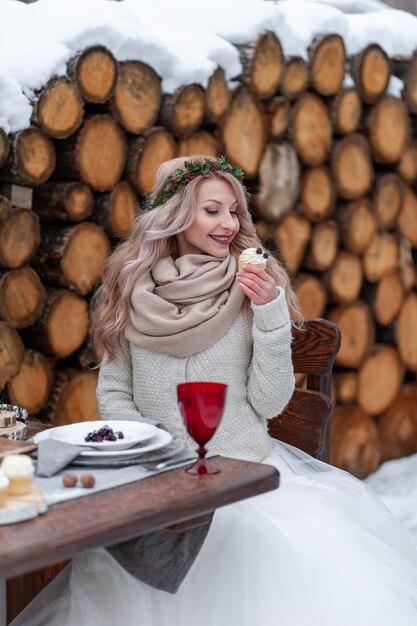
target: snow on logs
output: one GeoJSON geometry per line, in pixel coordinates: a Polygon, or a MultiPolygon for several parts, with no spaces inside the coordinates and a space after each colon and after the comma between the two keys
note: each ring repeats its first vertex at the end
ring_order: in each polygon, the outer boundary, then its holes
{"type": "Polygon", "coordinates": [[[33,99],[31,126],[9,136],[0,129],[0,346],[0,386],[12,402],[58,424],[99,416],[95,396],[97,373],[88,369],[97,359],[88,343],[89,300],[106,260],[117,241],[127,235],[146,194],[152,188],[159,163],[176,156],[194,154],[224,155],[245,170],[252,193],[251,205],[259,235],[291,272],[304,313],[309,317],[326,317],[341,326],[342,341],[335,367],[333,398],[337,405],[332,426],[332,462],[362,477],[377,467],[381,460],[417,451],[416,379],[417,365],[417,295],[416,291],[417,225],[417,142],[415,116],[417,112],[417,53],[409,60],[390,59],[378,44],[371,44],[353,58],[347,58],[343,38],[333,34],[317,37],[308,50],[308,58],[286,57],[276,35],[266,31],[253,42],[238,45],[243,71],[232,91],[220,66],[214,71],[205,88],[196,83],[181,86],[173,94],[163,94],[159,75],[140,59],[118,62],[103,45],[90,46],[69,61],[66,76],[53,76],[33,99]],[[388,88],[393,74],[404,81],[402,97],[395,97],[388,88]]]}

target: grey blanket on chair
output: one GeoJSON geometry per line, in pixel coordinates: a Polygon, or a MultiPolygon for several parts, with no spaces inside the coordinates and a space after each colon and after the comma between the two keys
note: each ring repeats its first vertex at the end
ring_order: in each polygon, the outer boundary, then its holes
{"type": "MultiPolygon", "coordinates": [[[[143,582],[157,589],[171,593],[176,593],[199,553],[208,533],[211,522],[204,525],[178,533],[161,530],[155,531],[150,533],[107,548],[111,555],[132,575],[143,582]]],[[[164,428],[163,424],[148,418],[142,418],[144,422],[164,428]]],[[[117,419],[127,419],[123,416],[117,419]]],[[[134,419],[138,420],[137,414],[134,419]]],[[[113,415],[111,419],[116,419],[113,415]]]]}
{"type": "Polygon", "coordinates": [[[178,533],[161,530],[155,531],[131,540],[107,548],[111,555],[132,575],[143,582],[157,589],[172,593],[176,593],[199,553],[210,527],[210,523],[178,533]]]}

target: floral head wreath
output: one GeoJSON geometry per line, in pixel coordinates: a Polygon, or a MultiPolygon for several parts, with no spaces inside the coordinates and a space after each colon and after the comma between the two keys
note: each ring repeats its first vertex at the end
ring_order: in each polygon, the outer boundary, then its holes
{"type": "MultiPolygon", "coordinates": [[[[241,182],[244,176],[243,170],[237,166],[233,166],[227,162],[225,157],[221,156],[213,160],[206,158],[204,162],[194,161],[184,161],[184,169],[176,169],[174,174],[168,177],[166,185],[161,193],[148,205],[148,209],[151,210],[163,204],[176,194],[179,189],[185,186],[192,180],[198,176],[203,176],[209,173],[223,172],[231,174],[241,182]]],[[[242,185],[244,192],[247,197],[251,195],[243,184],[242,185]]]]}

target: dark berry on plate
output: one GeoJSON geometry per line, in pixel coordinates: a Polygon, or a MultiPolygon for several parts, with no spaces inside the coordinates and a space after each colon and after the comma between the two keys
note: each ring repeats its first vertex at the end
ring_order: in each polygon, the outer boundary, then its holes
{"type": "Polygon", "coordinates": [[[120,439],[125,438],[121,430],[117,433],[114,433],[113,429],[107,425],[104,426],[97,430],[93,431],[89,433],[84,437],[86,442],[92,441],[93,442],[100,443],[104,441],[116,441],[118,437],[120,439]]]}

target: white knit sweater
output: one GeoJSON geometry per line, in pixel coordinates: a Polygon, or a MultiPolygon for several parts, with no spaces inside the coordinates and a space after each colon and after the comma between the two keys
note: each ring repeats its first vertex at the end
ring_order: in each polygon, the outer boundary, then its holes
{"type": "Polygon", "coordinates": [[[101,416],[106,419],[125,417],[131,419],[140,415],[163,422],[171,433],[188,446],[195,447],[194,442],[188,437],[178,409],[176,389],[177,384],[190,381],[214,381],[228,384],[226,406],[220,427],[208,445],[210,451],[226,456],[256,461],[262,461],[270,452],[271,442],[267,432],[266,420],[276,416],[284,409],[291,397],[294,389],[294,377],[291,356],[291,325],[284,292],[280,287],[278,297],[267,305],[244,307],[227,333],[212,347],[186,358],[175,357],[141,348],[125,340],[115,359],[101,365],[97,394],[101,416]]]}

